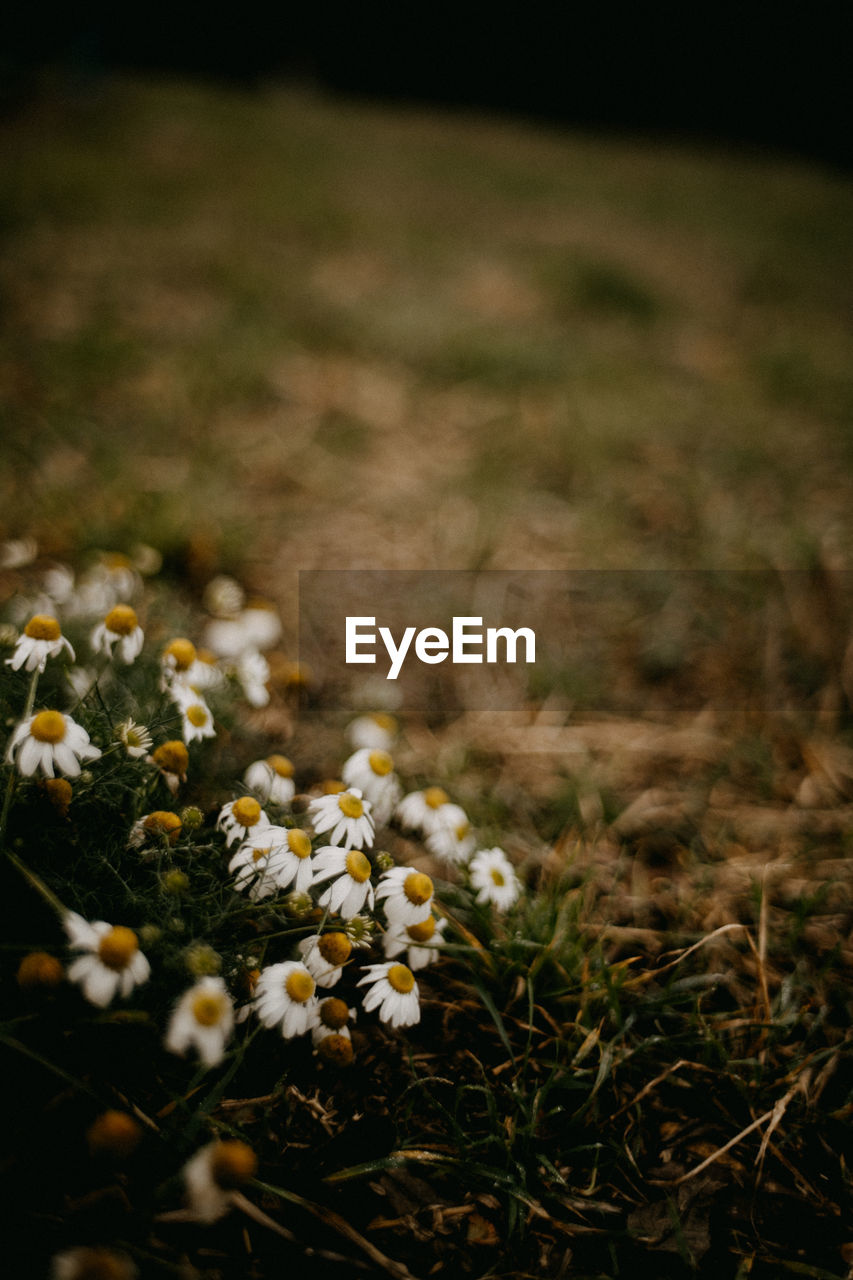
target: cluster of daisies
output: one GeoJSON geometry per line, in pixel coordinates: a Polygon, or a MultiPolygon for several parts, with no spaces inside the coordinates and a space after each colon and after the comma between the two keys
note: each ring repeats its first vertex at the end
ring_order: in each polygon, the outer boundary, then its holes
{"type": "MultiPolygon", "coordinates": [[[[273,608],[246,600],[233,579],[215,578],[204,595],[210,618],[198,645],[185,637],[161,638],[153,655],[146,654],[140,569],[117,558],[101,564],[80,582],[59,567],[44,574],[41,592],[0,631],[24,706],[7,739],[3,834],[17,798],[44,791],[67,822],[78,787],[97,798],[101,778],[133,763],[138,808],[127,814],[123,868],[167,865],[166,880],[179,892],[190,887],[177,853],[203,849],[233,911],[236,950],[230,969],[210,944],[196,942],[189,986],[175,991],[161,1038],[166,1050],[214,1069],[231,1052],[241,1052],[240,1025],[251,1022],[288,1042],[305,1036],[320,1061],[344,1067],[353,1059],[352,1027],[360,1010],[394,1029],[414,1026],[421,1018],[420,974],[439,959],[449,924],[431,875],[376,848],[402,832],[420,837],[426,860],[483,906],[506,911],[522,890],[511,861],[500,848],[480,848],[464,810],[437,786],[406,793],[395,768],[396,721],[382,713],[360,716],[347,729],[351,749],[337,779],[297,788],[297,767],[281,753],[250,762],[239,784],[208,823],[199,809],[147,809],[160,782],[176,797],[201,762],[205,741],[218,736],[217,698],[235,689],[251,707],[263,706],[270,698],[268,652],[280,638],[281,625],[273,608]],[[141,698],[127,694],[135,668],[148,661],[157,705],[139,719],[141,698]],[[255,908],[276,929],[244,929],[255,908]],[[81,646],[89,647],[86,665],[77,664],[81,646]],[[119,714],[101,714],[112,702],[119,714]]],[[[70,957],[66,965],[46,951],[29,952],[18,967],[19,986],[55,986],[67,979],[99,1010],[130,997],[158,976],[158,927],[149,919],[115,923],[89,918],[62,905],[57,883],[45,893],[60,915],[70,957]]],[[[211,1144],[188,1163],[185,1181],[200,1220],[213,1220],[228,1205],[216,1180],[224,1144],[211,1144]]],[[[74,1276],[71,1259],[55,1274],[74,1276]]],[[[24,856],[7,851],[23,870],[24,856]]]]}

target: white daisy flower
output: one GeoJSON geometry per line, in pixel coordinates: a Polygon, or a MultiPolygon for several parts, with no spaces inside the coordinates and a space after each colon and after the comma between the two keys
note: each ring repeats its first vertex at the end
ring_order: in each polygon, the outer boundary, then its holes
{"type": "Polygon", "coordinates": [[[313,935],[300,941],[299,949],[303,962],[319,986],[326,988],[334,986],[341,976],[345,963],[349,960],[353,947],[345,932],[333,931],[318,935],[313,935]]]}
{"type": "Polygon", "coordinates": [[[395,926],[388,929],[383,936],[383,948],[386,959],[394,959],[406,951],[406,962],[409,968],[415,971],[434,963],[439,957],[439,949],[443,944],[443,933],[447,926],[447,920],[430,915],[426,920],[418,924],[400,927],[395,926]]]}
{"type": "Polygon", "coordinates": [[[315,852],[313,885],[333,878],[333,882],[319,898],[319,906],[346,919],[356,916],[366,904],[368,910],[372,910],[374,902],[374,891],[370,881],[371,863],[362,851],[334,846],[326,846],[315,852]]]}
{"type": "Polygon", "coordinates": [[[427,836],[440,829],[457,827],[468,818],[459,806],[451,804],[447,793],[440,787],[434,786],[421,791],[410,793],[397,805],[396,814],[403,826],[420,832],[427,836]]]}
{"type": "Polygon", "coordinates": [[[235,888],[241,891],[246,890],[254,902],[292,886],[296,893],[308,893],[314,875],[311,859],[312,848],[310,839],[305,831],[297,828],[289,829],[271,824],[251,835],[243,842],[229,863],[229,870],[236,874],[235,888]]]}
{"type": "Polygon", "coordinates": [[[429,876],[405,866],[397,866],[383,873],[376,890],[376,898],[384,901],[385,912],[389,923],[403,927],[422,923],[431,915],[434,892],[433,883],[429,876]]]}
{"type": "Polygon", "coordinates": [[[279,616],[273,605],[268,601],[255,600],[240,613],[239,621],[247,641],[246,647],[262,650],[270,649],[278,643],[282,634],[282,628],[279,616]]]}
{"type": "Polygon", "coordinates": [[[196,696],[199,691],[213,687],[222,681],[222,675],[209,655],[199,654],[192,642],[182,636],[172,640],[164,649],[161,660],[161,691],[170,692],[175,701],[196,696]]]}
{"type": "Polygon", "coordinates": [[[148,842],[160,844],[162,840],[167,840],[171,846],[176,843],[183,825],[179,815],[170,811],[154,811],[141,817],[132,825],[127,842],[128,848],[140,848],[148,842]]]}
{"type": "Polygon", "coordinates": [[[294,767],[291,761],[282,755],[274,754],[263,760],[256,761],[249,765],[244,775],[244,784],[258,796],[262,803],[272,803],[280,806],[288,804],[295,793],[295,784],[293,780],[294,767]]]}
{"type": "Polygon", "coordinates": [[[491,903],[499,910],[504,911],[511,907],[520,895],[522,886],[512,866],[503,850],[497,847],[490,850],[480,850],[470,862],[469,870],[472,887],[478,890],[476,901],[482,904],[491,903]]]}
{"type": "Polygon", "coordinates": [[[360,748],[344,764],[341,776],[348,787],[357,787],[371,804],[373,823],[381,826],[390,820],[402,794],[402,788],[397,776],[393,771],[393,760],[388,752],[380,749],[360,748]]]}
{"type": "Polygon", "coordinates": [[[366,966],[364,976],[357,985],[371,987],[363,999],[364,1010],[369,1012],[378,1007],[380,1020],[394,1027],[412,1026],[420,1021],[419,989],[411,971],[407,966],[396,961],[366,966]]]}
{"type": "Polygon", "coordinates": [[[94,628],[90,638],[91,647],[97,653],[102,653],[112,658],[115,650],[123,664],[130,665],[141,652],[144,641],[144,634],[139,624],[136,611],[127,604],[119,604],[109,611],[103,621],[94,628]]]}
{"type": "Polygon", "coordinates": [[[227,618],[238,614],[243,606],[245,598],[243,588],[237,580],[227,575],[217,575],[207,585],[204,590],[203,601],[206,609],[211,613],[219,617],[227,618]]]}
{"type": "Polygon", "coordinates": [[[114,733],[114,740],[122,743],[129,757],[135,759],[144,757],[151,749],[153,742],[152,735],[146,726],[136,723],[131,717],[116,726],[114,733]]]}
{"type": "Polygon", "coordinates": [[[236,840],[245,841],[250,835],[254,836],[272,825],[269,818],[263,811],[259,802],[252,797],[244,796],[224,805],[220,811],[217,821],[217,828],[226,831],[226,843],[229,847],[236,840]]]}
{"type": "Polygon", "coordinates": [[[462,819],[456,826],[448,825],[440,825],[424,838],[427,849],[434,855],[458,866],[464,864],[475,850],[476,841],[464,812],[459,806],[450,804],[443,807],[447,811],[456,811],[456,813],[446,813],[445,817],[452,821],[453,816],[462,815],[462,819]]]}
{"type": "Polygon", "coordinates": [[[216,737],[212,713],[203,698],[197,694],[178,704],[181,712],[183,737],[186,743],[216,737]]]}
{"type": "Polygon", "coordinates": [[[49,657],[58,657],[65,648],[72,662],[75,658],[75,653],[70,643],[62,634],[59,622],[53,617],[46,614],[37,614],[30,618],[18,640],[12,657],[6,660],[6,664],[17,670],[24,666],[27,672],[44,672],[49,657]]]}
{"type": "Polygon", "coordinates": [[[104,921],[88,922],[76,913],[70,912],[64,917],[63,924],[72,948],[85,953],[72,962],[67,972],[68,980],[80,984],[85,999],[101,1008],[106,1007],[117,993],[126,998],[136,985],[144,983],[149,977],[151,967],[139,948],[137,936],[132,930],[124,926],[113,926],[104,921]]]}
{"type": "Polygon", "coordinates": [[[164,1040],[165,1047],[170,1052],[183,1056],[192,1045],[197,1051],[201,1062],[208,1067],[213,1067],[223,1060],[226,1044],[234,1027],[234,1010],[232,1001],[222,977],[206,976],[186,991],[177,1002],[173,1010],[164,1040]]]}
{"type": "Polygon", "coordinates": [[[31,536],[20,539],[10,540],[0,543],[0,569],[15,569],[23,567],[32,562],[38,554],[37,542],[31,536]]]}
{"type": "Polygon", "coordinates": [[[328,997],[319,1003],[315,1023],[311,1032],[314,1048],[320,1058],[337,1066],[349,1065],[353,1058],[353,1048],[351,1034],[348,1022],[355,1019],[355,1010],[350,1010],[344,1001],[334,997],[328,997]]]}
{"type": "Polygon", "coordinates": [[[397,721],[392,715],[381,712],[356,717],[349,725],[346,732],[352,746],[357,749],[379,750],[389,752],[393,746],[397,732],[397,721]]]}
{"type": "Polygon", "coordinates": [[[210,1224],[225,1216],[232,1206],[232,1193],[239,1187],[253,1178],[257,1170],[257,1158],[250,1146],[238,1140],[213,1141],[198,1151],[184,1166],[182,1172],[187,1194],[188,1207],[197,1220],[210,1224]]]}
{"type": "Polygon", "coordinates": [[[330,831],[329,840],[332,845],[362,848],[373,846],[374,829],[370,802],[363,798],[360,789],[352,788],[335,794],[326,795],[311,801],[308,812],[315,830],[319,835],[330,831]]]}
{"type": "Polygon", "coordinates": [[[257,1015],[264,1026],[270,1029],[279,1026],[283,1037],[289,1039],[306,1033],[314,1024],[318,1002],[316,995],[316,982],[305,964],[299,961],[288,961],[270,966],[262,971],[257,981],[254,1005],[257,1015]]]}
{"type": "Polygon", "coordinates": [[[57,564],[47,568],[42,575],[42,585],[44,590],[54,603],[58,605],[64,605],[71,600],[74,590],[74,575],[69,566],[57,564]]]}
{"type": "Polygon", "coordinates": [[[237,658],[235,664],[235,674],[242,688],[244,696],[251,706],[256,708],[266,706],[271,698],[266,684],[270,677],[270,668],[268,662],[257,649],[246,649],[237,658]]]}
{"type": "Polygon", "coordinates": [[[81,771],[80,761],[98,759],[102,752],[91,744],[88,733],[69,716],[55,710],[43,710],[23,721],[15,730],[9,742],[6,754],[6,762],[13,763],[17,754],[17,768],[22,775],[30,776],[40,769],[47,777],[54,777],[54,768],[70,777],[78,777],[81,771]]]}

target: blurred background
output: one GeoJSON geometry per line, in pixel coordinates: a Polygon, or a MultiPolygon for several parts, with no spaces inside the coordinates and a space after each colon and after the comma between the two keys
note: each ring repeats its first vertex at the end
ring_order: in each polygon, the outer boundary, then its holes
{"type": "Polygon", "coordinates": [[[176,7],[10,20],[4,56],[0,388],[4,419],[0,535],[33,534],[46,555],[149,543],[191,584],[225,568],[292,610],[298,568],[795,568],[839,572],[850,563],[852,214],[841,7],[699,5],[674,16],[655,6],[317,6],[262,18],[256,6],[226,20],[176,7]]]}

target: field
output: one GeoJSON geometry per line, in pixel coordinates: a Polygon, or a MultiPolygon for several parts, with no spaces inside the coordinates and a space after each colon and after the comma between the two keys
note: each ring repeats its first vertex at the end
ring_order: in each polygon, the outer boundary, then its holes
{"type": "MultiPolygon", "coordinates": [[[[62,1280],[100,1276],[269,1277],[288,1264],[314,1275],[475,1276],[848,1277],[853,1260],[850,1193],[853,706],[853,485],[853,190],[847,177],[776,156],[693,149],[653,139],[590,137],[500,120],[375,106],[274,86],[249,94],[184,82],[55,82],[2,126],[0,388],[0,601],[8,659],[52,565],[70,565],[79,586],[123,560],[148,644],[141,663],[67,704],[106,753],[121,715],[150,715],[155,738],[182,732],[158,679],[158,652],[176,634],[201,644],[222,574],[274,608],[283,628],[266,647],[268,702],[231,674],[213,739],[190,743],[189,776],[175,795],[113,746],[108,777],[97,760],[67,813],[46,808],[43,786],[6,762],[2,1055],[9,1074],[3,1190],[14,1222],[44,1263],[79,1244],[114,1249],[125,1271],[53,1271],[62,1280]],[[421,978],[421,1022],[393,1031],[359,1009],[351,1066],[317,1059],[306,1040],[284,1043],[249,1022],[209,1070],[169,1057],[160,1042],[191,943],[212,943],[234,995],[262,950],[300,933],[281,903],[251,904],[223,886],[225,846],[215,821],[250,761],[280,751],[295,761],[298,799],[341,773],[353,709],[385,696],[380,682],[342,690],[298,667],[300,571],[431,570],[589,575],[566,660],[551,655],[510,711],[482,711],[449,675],[440,699],[390,707],[400,721],[393,762],[408,789],[438,785],[466,811],[481,847],[505,849],[524,889],[507,911],[475,900],[464,862],[450,866],[394,818],[381,847],[433,880],[447,946],[421,978]],[[20,982],[20,961],[35,949],[69,960],[55,901],[93,921],[128,911],[138,932],[158,921],[161,974],[123,1004],[92,1010],[72,983],[20,982]],[[182,1199],[183,1162],[213,1138],[246,1142],[257,1162],[222,1216],[204,1225],[182,1199]],[[126,847],[133,820],[171,806],[200,813],[148,863],[126,847]],[[133,1113],[146,1138],[131,1155],[85,1138],[101,1112],[133,1113]]],[[[57,657],[36,684],[4,665],[1,702],[7,731],[62,690],[57,657]]],[[[67,596],[62,631],[85,653],[91,623],[67,596]]]]}

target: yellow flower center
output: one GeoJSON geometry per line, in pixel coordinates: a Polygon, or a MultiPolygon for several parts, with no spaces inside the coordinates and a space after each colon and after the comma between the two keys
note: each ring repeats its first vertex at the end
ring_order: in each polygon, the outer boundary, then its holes
{"type": "Polygon", "coordinates": [[[230,1140],[217,1143],[211,1155],[211,1173],[214,1181],[222,1190],[233,1189],[243,1184],[254,1176],[257,1170],[257,1158],[251,1147],[238,1140],[230,1140]]]}
{"type": "Polygon", "coordinates": [[[164,658],[169,660],[174,669],[179,671],[186,670],[190,667],[196,658],[196,650],[194,645],[187,639],[179,637],[171,641],[164,651],[164,658]]]}
{"type": "Polygon", "coordinates": [[[61,629],[59,623],[54,617],[47,615],[34,615],[25,626],[25,634],[30,638],[46,641],[57,641],[61,635],[61,629]]]}
{"type": "Polygon", "coordinates": [[[315,987],[315,982],[308,972],[302,969],[297,969],[290,973],[285,982],[285,991],[292,1001],[302,1004],[309,1000],[314,993],[315,987]]]}
{"type": "Polygon", "coordinates": [[[111,609],[104,620],[105,628],[114,634],[125,636],[129,635],[135,631],[138,625],[138,619],[135,610],[128,605],[120,604],[111,609]]]}
{"type": "Polygon", "coordinates": [[[317,1046],[318,1055],[329,1064],[340,1067],[349,1065],[353,1061],[354,1051],[350,1038],[339,1034],[331,1034],[323,1038],[317,1046]]]}
{"type": "Polygon", "coordinates": [[[217,1025],[223,1017],[226,1007],[224,996],[220,993],[203,992],[195,995],[191,1003],[191,1011],[194,1019],[199,1026],[210,1027],[217,1025]]]}
{"type": "Polygon", "coordinates": [[[336,779],[324,780],[319,786],[323,794],[328,795],[337,794],[345,790],[345,784],[340,780],[336,779]]]}
{"type": "Polygon", "coordinates": [[[403,889],[405,896],[412,905],[420,906],[429,901],[433,893],[433,883],[429,876],[418,872],[411,872],[406,878],[403,884],[403,889]]]}
{"type": "Polygon", "coordinates": [[[350,956],[352,949],[352,944],[345,934],[341,932],[331,932],[322,935],[318,944],[318,951],[328,963],[335,966],[342,966],[350,956]]]}
{"type": "Polygon", "coordinates": [[[457,841],[461,841],[468,835],[470,828],[470,824],[466,821],[459,825],[455,830],[455,837],[457,841]]]}
{"type": "Polygon", "coordinates": [[[114,926],[100,941],[98,947],[98,955],[103,964],[108,968],[119,971],[127,967],[138,950],[138,941],[135,933],[129,928],[122,926],[114,926]]]}
{"type": "Polygon", "coordinates": [[[47,710],[39,713],[34,717],[30,729],[31,736],[41,742],[54,744],[63,740],[66,734],[66,726],[65,717],[56,710],[47,710]]]}
{"type": "Polygon", "coordinates": [[[252,860],[256,863],[267,857],[270,852],[270,848],[262,848],[252,850],[252,860]]]}
{"type": "Polygon", "coordinates": [[[413,942],[421,943],[429,941],[435,932],[436,922],[434,917],[430,916],[424,921],[415,925],[407,926],[406,932],[413,942]]]}
{"type": "Polygon", "coordinates": [[[364,806],[360,799],[349,792],[345,792],[340,795],[337,803],[340,810],[347,817],[356,819],[361,817],[364,812],[364,806]]]}
{"type": "Polygon", "coordinates": [[[394,717],[386,713],[373,713],[371,718],[378,727],[389,732],[395,732],[397,727],[397,723],[394,717]]]}
{"type": "Polygon", "coordinates": [[[208,722],[209,718],[209,714],[206,708],[199,704],[193,704],[188,707],[186,713],[187,718],[193,726],[200,728],[208,722]]]}
{"type": "Polygon", "coordinates": [[[447,803],[449,798],[446,792],[441,787],[430,787],[424,793],[424,800],[429,808],[436,809],[447,803]]]}
{"type": "Polygon", "coordinates": [[[504,885],[506,882],[504,874],[498,868],[492,868],[490,874],[494,884],[499,887],[504,885]]]}
{"type": "Polygon", "coordinates": [[[73,793],[71,785],[66,778],[52,778],[44,780],[44,788],[49,800],[54,807],[63,817],[67,815],[73,793]]]}
{"type": "Polygon", "coordinates": [[[43,951],[36,951],[28,954],[21,960],[17,973],[17,982],[22,987],[53,987],[58,985],[64,977],[64,971],[61,962],[55,957],[43,951]]]}
{"type": "Polygon", "coordinates": [[[400,964],[391,965],[387,975],[387,979],[393,990],[401,994],[407,994],[413,990],[415,980],[411,971],[407,966],[400,964]]]}
{"type": "Polygon", "coordinates": [[[291,761],[282,755],[275,754],[267,758],[267,763],[277,776],[285,778],[292,778],[294,771],[294,767],[291,761]]]}
{"type": "Polygon", "coordinates": [[[175,842],[182,826],[181,819],[175,813],[168,811],[155,811],[145,817],[143,821],[143,827],[149,834],[167,836],[171,844],[175,842]]]}
{"type": "Polygon", "coordinates": [[[183,775],[187,771],[189,760],[188,751],[184,743],[179,740],[172,740],[158,746],[152,754],[152,759],[163,770],[178,775],[183,775]]]}
{"type": "Polygon", "coordinates": [[[390,773],[393,768],[393,761],[391,756],[387,752],[379,750],[375,750],[370,752],[368,759],[371,770],[378,776],[385,776],[390,773]]]}
{"type": "Polygon", "coordinates": [[[90,1152],[94,1155],[100,1154],[121,1157],[130,1156],[143,1137],[141,1126],[128,1114],[115,1110],[108,1110],[97,1117],[87,1131],[86,1137],[90,1152]]]}
{"type": "Polygon", "coordinates": [[[329,997],[321,1003],[319,1013],[322,1024],[331,1030],[336,1031],[346,1025],[349,1017],[349,1009],[344,1001],[336,997],[329,997]]]}
{"type": "Polygon", "coordinates": [[[232,816],[238,825],[248,828],[257,824],[261,816],[261,805],[254,799],[250,797],[240,797],[232,806],[232,816]]]}
{"type": "Polygon", "coordinates": [[[116,552],[110,552],[103,555],[102,562],[105,568],[113,572],[119,571],[131,568],[131,562],[129,558],[122,553],[116,552]]]}
{"type": "Polygon", "coordinates": [[[309,857],[312,851],[311,843],[310,839],[304,830],[300,829],[291,829],[288,833],[287,840],[290,851],[298,858],[303,859],[309,857]]]}
{"type": "Polygon", "coordinates": [[[371,864],[362,851],[351,850],[346,855],[345,864],[346,870],[352,879],[358,883],[363,883],[369,879],[371,872],[371,864]]]}

